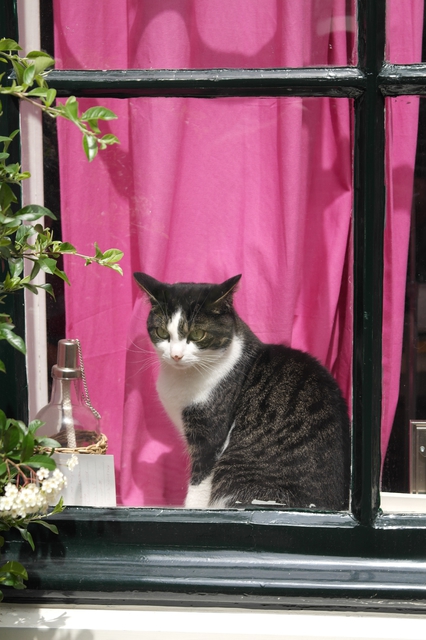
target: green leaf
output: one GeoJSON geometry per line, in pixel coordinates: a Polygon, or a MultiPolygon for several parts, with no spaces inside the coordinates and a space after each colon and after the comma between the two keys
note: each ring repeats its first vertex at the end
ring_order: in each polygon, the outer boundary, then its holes
{"type": "Polygon", "coordinates": [[[24,245],[30,236],[34,235],[34,228],[30,225],[21,225],[17,231],[15,237],[15,244],[19,246],[24,245]]]}
{"type": "Polygon", "coordinates": [[[69,285],[70,285],[69,279],[68,278],[65,272],[57,268],[56,268],[54,272],[54,276],[55,275],[63,280],[69,285]]]}
{"type": "Polygon", "coordinates": [[[111,265],[107,264],[104,266],[106,266],[117,272],[121,275],[123,275],[123,271],[121,267],[119,265],[115,264],[111,265]]]}
{"type": "Polygon", "coordinates": [[[55,506],[51,513],[51,515],[53,515],[59,513],[60,513],[65,509],[63,501],[63,497],[61,496],[58,502],[55,506]]]}
{"type": "Polygon", "coordinates": [[[46,216],[56,221],[56,216],[47,208],[43,206],[35,204],[31,204],[24,207],[16,212],[15,218],[27,222],[36,220],[44,216],[46,216]]]}
{"type": "Polygon", "coordinates": [[[57,93],[55,89],[50,88],[50,89],[47,90],[46,96],[44,102],[44,103],[48,108],[53,103],[56,98],[57,93]]]}
{"type": "Polygon", "coordinates": [[[115,135],[111,134],[106,134],[99,140],[103,148],[105,145],[119,144],[119,140],[115,135]]]}
{"type": "Polygon", "coordinates": [[[30,533],[26,528],[16,526],[17,530],[18,529],[22,537],[25,541],[29,543],[33,551],[35,550],[35,546],[33,540],[33,539],[30,533]]]}
{"type": "Polygon", "coordinates": [[[46,283],[44,284],[36,285],[36,289],[40,289],[44,290],[55,299],[55,296],[53,288],[51,284],[50,283],[46,283]]]}
{"type": "Polygon", "coordinates": [[[104,121],[110,120],[117,119],[117,115],[107,108],[100,106],[90,108],[84,112],[80,119],[85,122],[92,120],[106,120],[104,121]]]}
{"type": "Polygon", "coordinates": [[[114,263],[117,262],[123,258],[124,253],[120,250],[112,248],[104,252],[102,258],[102,262],[114,263]]]}
{"type": "Polygon", "coordinates": [[[3,435],[3,444],[2,449],[4,454],[9,455],[14,451],[21,441],[23,436],[22,431],[15,425],[10,425],[3,435]]]}
{"type": "Polygon", "coordinates": [[[58,529],[56,526],[45,521],[40,519],[41,520],[35,520],[31,521],[35,524],[38,524],[43,526],[48,529],[52,532],[56,534],[58,534],[58,529]]]}
{"type": "Polygon", "coordinates": [[[49,449],[61,447],[60,443],[55,440],[51,438],[45,437],[39,437],[41,438],[36,438],[36,445],[45,448],[49,449]]]}
{"type": "Polygon", "coordinates": [[[38,290],[36,286],[31,284],[27,282],[28,283],[23,283],[23,287],[28,290],[32,293],[36,295],[38,295],[38,290]]]}
{"type": "Polygon", "coordinates": [[[98,144],[96,138],[92,136],[84,134],[83,137],[83,148],[87,158],[91,162],[95,158],[98,152],[98,144]]]}
{"type": "Polygon", "coordinates": [[[44,422],[38,419],[34,419],[36,420],[33,420],[29,423],[28,428],[29,431],[34,434],[39,428],[45,424],[44,422]]]}
{"type": "Polygon", "coordinates": [[[34,60],[41,57],[49,57],[53,64],[54,64],[54,59],[52,58],[45,52],[37,50],[32,50],[26,54],[26,58],[33,60],[34,60]]]}
{"type": "Polygon", "coordinates": [[[26,95],[32,97],[46,97],[46,96],[48,89],[44,87],[38,87],[29,91],[26,95]]]}
{"type": "Polygon", "coordinates": [[[6,369],[3,361],[1,359],[0,362],[0,372],[2,373],[6,373],[6,369]]]}
{"type": "Polygon", "coordinates": [[[76,248],[71,244],[67,242],[61,242],[57,250],[61,253],[76,253],[76,248]]]}
{"type": "Polygon", "coordinates": [[[15,40],[6,38],[2,38],[0,41],[0,51],[14,51],[23,50],[15,40]]]}
{"type": "Polygon", "coordinates": [[[23,73],[23,83],[27,85],[32,85],[34,78],[36,74],[36,69],[34,65],[33,64],[29,66],[28,66],[23,73]]]}
{"type": "Polygon", "coordinates": [[[32,268],[30,276],[30,280],[33,280],[38,274],[40,270],[40,265],[38,262],[34,262],[34,264],[32,268]]]}
{"type": "Polygon", "coordinates": [[[98,120],[96,119],[90,119],[86,121],[92,131],[97,134],[99,134],[101,133],[100,129],[98,125],[98,120]]]}
{"type": "Polygon", "coordinates": [[[25,69],[24,65],[16,60],[12,59],[11,62],[16,75],[17,81],[19,85],[22,85],[23,81],[23,77],[25,69]]]}
{"type": "MultiPolygon", "coordinates": [[[[8,292],[19,290],[21,287],[21,281],[19,277],[15,278],[11,277],[10,273],[7,272],[3,282],[3,290],[8,292]]],[[[0,328],[1,329],[3,328],[7,330],[12,328],[7,325],[5,326],[1,325],[0,328]]],[[[5,336],[2,337],[5,338],[5,336]]]]}
{"type": "Polygon", "coordinates": [[[26,349],[25,344],[22,338],[13,332],[9,327],[2,323],[0,326],[0,339],[4,339],[15,348],[22,353],[26,355],[26,349]]]}
{"type": "Polygon", "coordinates": [[[21,452],[20,461],[25,462],[30,459],[34,451],[34,438],[31,433],[27,433],[24,437],[21,444],[21,452]]]}
{"type": "Polygon", "coordinates": [[[5,246],[2,246],[0,243],[0,257],[7,260],[11,257],[11,252],[9,247],[5,246]]]}
{"type": "Polygon", "coordinates": [[[28,53],[26,57],[31,60],[34,66],[35,70],[35,75],[41,74],[50,67],[54,66],[54,59],[47,55],[46,53],[38,51],[33,51],[28,53]]]}
{"type": "Polygon", "coordinates": [[[26,570],[20,562],[14,561],[9,561],[0,567],[0,572],[3,573],[9,572],[17,576],[19,576],[23,579],[28,579],[28,575],[26,570]]]}
{"type": "Polygon", "coordinates": [[[4,475],[7,471],[7,464],[4,462],[0,462],[0,476],[4,475]]]}
{"type": "Polygon", "coordinates": [[[56,468],[56,464],[54,460],[48,455],[44,454],[37,454],[30,457],[26,462],[29,466],[37,469],[43,467],[49,470],[53,470],[56,468]]]}
{"type": "Polygon", "coordinates": [[[76,96],[73,96],[69,97],[64,106],[64,112],[66,115],[71,121],[78,122],[78,103],[75,97],[76,96]]]}
{"type": "Polygon", "coordinates": [[[98,259],[103,259],[104,255],[100,249],[98,243],[96,242],[94,243],[95,251],[95,258],[98,259]]]}
{"type": "Polygon", "coordinates": [[[7,209],[12,202],[17,202],[17,198],[10,186],[6,182],[2,182],[0,189],[0,205],[3,211],[7,209]]]}
{"type": "Polygon", "coordinates": [[[52,275],[55,273],[56,267],[56,260],[52,258],[44,257],[40,257],[37,262],[42,270],[47,273],[52,275]]]}
{"type": "Polygon", "coordinates": [[[12,140],[20,133],[20,129],[15,129],[11,134],[10,132],[9,136],[12,140]]]}
{"type": "MultiPolygon", "coordinates": [[[[5,586],[9,586],[14,588],[17,589],[24,589],[26,588],[20,578],[15,577],[11,574],[6,574],[3,576],[0,575],[0,584],[4,584],[5,586]]],[[[0,603],[3,599],[3,594],[0,590],[0,603]]]]}
{"type": "Polygon", "coordinates": [[[23,258],[11,258],[8,260],[9,270],[10,272],[12,277],[16,277],[20,276],[23,271],[24,266],[24,262],[23,258]]]}

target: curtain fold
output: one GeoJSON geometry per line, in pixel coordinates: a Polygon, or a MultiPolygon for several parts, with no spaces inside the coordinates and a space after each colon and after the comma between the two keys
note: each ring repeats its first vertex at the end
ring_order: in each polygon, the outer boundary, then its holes
{"type": "MultiPolygon", "coordinates": [[[[89,165],[83,160],[79,136],[68,123],[58,121],[63,236],[82,252],[90,251],[94,240],[104,249],[115,245],[125,251],[124,277],[68,258],[66,268],[73,286],[66,291],[67,336],[81,339],[91,397],[103,415],[102,427],[115,457],[120,502],[129,505],[181,505],[187,484],[187,459],[182,442],[161,407],[155,389],[157,367],[144,325],[149,307],[132,281],[132,271],[140,270],[162,280],[218,282],[242,272],[243,276],[235,304],[240,314],[262,340],[287,343],[312,353],[333,372],[351,406],[352,330],[352,155],[353,105],[349,99],[311,98],[223,98],[217,99],[139,98],[126,100],[83,100],[84,108],[99,102],[112,108],[120,118],[105,127],[120,137],[121,145],[104,151],[89,165]]],[[[273,67],[324,64],[346,66],[354,51],[353,22],[344,0],[247,2],[242,0],[216,1],[126,0],[127,13],[109,0],[96,7],[80,0],[67,4],[54,0],[56,61],[61,68],[273,67]]],[[[397,395],[395,372],[385,382],[383,435],[386,444],[392,421],[392,403],[397,395]]],[[[404,142],[408,167],[412,172],[416,133],[412,127],[404,142]]],[[[403,305],[393,312],[393,324],[388,327],[385,313],[384,332],[398,330],[403,305]]],[[[406,230],[409,190],[407,186],[400,229],[406,230]]],[[[385,359],[397,357],[397,341],[390,352],[384,344],[385,359]]],[[[400,112],[389,126],[397,129],[406,115],[400,112]]],[[[401,297],[403,285],[400,273],[393,290],[401,297]]],[[[392,262],[387,269],[400,272],[403,265],[392,262]]]]}

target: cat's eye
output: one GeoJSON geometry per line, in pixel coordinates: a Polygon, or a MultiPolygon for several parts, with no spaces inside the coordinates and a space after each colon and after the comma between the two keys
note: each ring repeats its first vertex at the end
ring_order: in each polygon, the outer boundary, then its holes
{"type": "Polygon", "coordinates": [[[161,327],[157,327],[155,331],[156,331],[157,336],[161,339],[165,340],[169,338],[169,334],[167,330],[161,327]]]}
{"type": "Polygon", "coordinates": [[[200,341],[205,337],[206,333],[204,330],[200,329],[195,329],[190,332],[188,336],[189,340],[197,342],[200,341]]]}

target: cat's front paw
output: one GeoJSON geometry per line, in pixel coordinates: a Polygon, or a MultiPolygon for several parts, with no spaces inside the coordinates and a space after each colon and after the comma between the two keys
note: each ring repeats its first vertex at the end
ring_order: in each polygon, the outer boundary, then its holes
{"type": "Polygon", "coordinates": [[[212,479],[212,474],[206,478],[200,483],[196,485],[190,484],[188,490],[184,506],[189,509],[204,509],[208,507],[210,502],[212,479]]]}

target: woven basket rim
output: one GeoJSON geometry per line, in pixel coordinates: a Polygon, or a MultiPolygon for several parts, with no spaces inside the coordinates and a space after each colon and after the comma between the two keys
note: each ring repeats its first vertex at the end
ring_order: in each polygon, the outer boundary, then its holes
{"type": "MultiPolygon", "coordinates": [[[[80,434],[90,437],[91,436],[94,441],[93,443],[84,447],[77,447],[73,448],[67,447],[57,447],[53,449],[54,453],[77,454],[102,455],[105,455],[108,447],[108,439],[106,435],[102,433],[98,433],[91,431],[80,431],[80,434]]],[[[50,448],[45,450],[53,451],[50,448]]]]}

